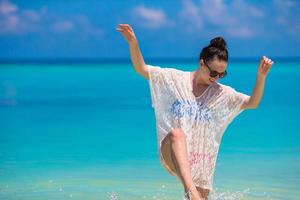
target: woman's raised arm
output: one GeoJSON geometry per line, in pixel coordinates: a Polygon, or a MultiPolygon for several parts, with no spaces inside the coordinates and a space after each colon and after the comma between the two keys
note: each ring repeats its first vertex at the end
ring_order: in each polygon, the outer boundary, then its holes
{"type": "Polygon", "coordinates": [[[119,24],[117,29],[116,30],[120,32],[126,40],[128,42],[130,51],[131,60],[134,67],[135,71],[145,78],[148,79],[149,79],[149,71],[148,67],[145,63],[142,55],[139,48],[138,42],[135,35],[133,30],[130,25],[126,24],[119,24]]]}
{"type": "Polygon", "coordinates": [[[251,96],[249,99],[250,100],[246,102],[240,107],[243,109],[253,109],[257,108],[260,102],[263,95],[265,84],[265,82],[267,75],[271,68],[274,62],[270,59],[264,56],[263,56],[258,67],[257,76],[256,82],[251,96]]]}

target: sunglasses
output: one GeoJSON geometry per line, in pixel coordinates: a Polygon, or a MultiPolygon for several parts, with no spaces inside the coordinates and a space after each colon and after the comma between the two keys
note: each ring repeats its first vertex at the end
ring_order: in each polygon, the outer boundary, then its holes
{"type": "Polygon", "coordinates": [[[223,78],[227,75],[227,71],[225,70],[224,72],[220,73],[214,70],[212,70],[206,62],[206,61],[203,60],[204,63],[207,68],[209,69],[210,73],[210,77],[214,78],[218,76],[219,78],[223,78]]]}

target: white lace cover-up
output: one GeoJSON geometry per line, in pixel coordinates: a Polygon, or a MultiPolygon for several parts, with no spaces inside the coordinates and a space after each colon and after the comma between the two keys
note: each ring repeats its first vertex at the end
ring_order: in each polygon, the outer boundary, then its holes
{"type": "Polygon", "coordinates": [[[243,111],[240,107],[249,96],[239,92],[228,86],[215,82],[210,85],[199,97],[195,97],[192,92],[191,77],[191,72],[178,70],[173,68],[162,68],[158,66],[148,65],[149,69],[149,83],[151,95],[152,105],[155,111],[158,146],[159,158],[161,163],[171,175],[175,175],[167,168],[161,153],[161,144],[166,135],[174,128],[178,128],[182,129],[186,137],[188,157],[194,184],[198,187],[212,190],[214,170],[222,135],[227,127],[234,118],[243,111]]]}

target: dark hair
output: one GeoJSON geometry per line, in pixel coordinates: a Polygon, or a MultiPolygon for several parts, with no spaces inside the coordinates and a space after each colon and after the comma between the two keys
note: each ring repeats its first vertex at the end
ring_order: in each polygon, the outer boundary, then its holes
{"type": "Polygon", "coordinates": [[[220,60],[228,62],[228,54],[227,45],[225,41],[222,37],[216,37],[211,40],[209,45],[203,48],[200,54],[199,59],[199,60],[203,59],[205,62],[209,62],[215,58],[215,57],[219,59],[220,60]]]}

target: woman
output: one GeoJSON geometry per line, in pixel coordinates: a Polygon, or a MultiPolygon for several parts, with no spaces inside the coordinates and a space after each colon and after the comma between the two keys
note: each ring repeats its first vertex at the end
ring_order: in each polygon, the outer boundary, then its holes
{"type": "Polygon", "coordinates": [[[134,68],[140,75],[149,80],[151,95],[152,105],[155,110],[159,152],[160,160],[162,164],[170,174],[178,177],[183,185],[186,197],[193,200],[207,199],[212,186],[215,164],[222,136],[226,128],[235,117],[245,109],[252,109],[257,108],[263,94],[264,86],[266,77],[273,63],[273,61],[263,56],[258,67],[256,83],[251,96],[236,91],[230,87],[217,82],[218,78],[224,78],[227,73],[226,71],[228,59],[228,53],[225,40],[220,37],[215,38],[211,40],[209,45],[203,48],[199,57],[199,64],[198,69],[192,72],[183,71],[171,68],[163,68],[156,66],[146,65],[139,49],[138,43],[133,30],[128,24],[119,24],[117,29],[124,37],[129,45],[131,58],[134,68]]]}

